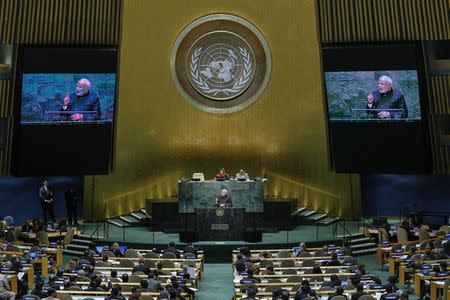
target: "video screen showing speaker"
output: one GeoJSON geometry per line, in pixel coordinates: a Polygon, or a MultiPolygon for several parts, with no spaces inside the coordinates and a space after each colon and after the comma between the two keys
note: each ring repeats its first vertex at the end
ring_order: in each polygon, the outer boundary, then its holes
{"type": "Polygon", "coordinates": [[[117,104],[117,49],[112,48],[23,46],[19,49],[16,82],[16,118],[14,133],[14,150],[13,173],[18,176],[51,175],[96,175],[109,173],[112,167],[115,111],[117,104]]]}
{"type": "Polygon", "coordinates": [[[33,74],[23,74],[22,89],[21,118],[21,124],[50,124],[60,122],[77,125],[95,122],[95,123],[112,122],[114,114],[115,100],[116,74],[33,74]]]}
{"type": "Polygon", "coordinates": [[[327,98],[328,115],[331,122],[337,121],[360,122],[373,121],[377,122],[382,121],[386,122],[395,121],[421,121],[421,116],[419,86],[417,70],[382,70],[378,71],[349,71],[325,72],[325,82],[327,98]]]}
{"type": "Polygon", "coordinates": [[[404,173],[427,172],[431,167],[428,135],[424,124],[427,124],[427,95],[423,53],[420,43],[411,43],[376,45],[372,44],[336,45],[326,45],[322,49],[324,85],[326,97],[326,112],[328,123],[330,154],[333,169],[337,172],[346,173],[404,173]]]}

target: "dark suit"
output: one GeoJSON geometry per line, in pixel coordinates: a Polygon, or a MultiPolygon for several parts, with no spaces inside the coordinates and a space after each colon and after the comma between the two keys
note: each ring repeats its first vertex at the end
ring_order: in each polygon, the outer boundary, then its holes
{"type": "Polygon", "coordinates": [[[175,254],[176,258],[180,259],[178,258],[180,258],[180,254],[179,250],[173,247],[171,247],[167,248],[164,252],[170,252],[175,254]]]}
{"type": "Polygon", "coordinates": [[[157,292],[163,289],[161,285],[161,282],[152,278],[147,280],[148,282],[148,289],[152,290],[156,292],[157,292]]]}
{"type": "Polygon", "coordinates": [[[136,272],[140,271],[141,272],[146,273],[144,274],[148,275],[150,271],[150,268],[148,266],[142,265],[138,265],[134,267],[132,271],[133,273],[136,272]]]}
{"type": "Polygon", "coordinates": [[[197,258],[198,252],[197,254],[198,250],[196,247],[192,246],[188,246],[190,245],[186,246],[183,250],[184,255],[186,253],[191,253],[195,255],[197,258]]]}
{"type": "Polygon", "coordinates": [[[366,106],[367,112],[368,115],[374,118],[378,118],[378,113],[385,109],[399,109],[394,111],[387,111],[390,113],[391,119],[401,119],[408,118],[408,111],[404,97],[400,92],[392,90],[386,93],[381,93],[377,90],[372,93],[374,100],[372,104],[372,107],[366,106]]]}
{"type": "Polygon", "coordinates": [[[221,204],[224,205],[226,207],[232,207],[232,202],[231,198],[228,194],[225,196],[221,196],[221,195],[217,197],[217,204],[215,205],[220,206],[221,204]]]}
{"type": "Polygon", "coordinates": [[[77,225],[78,224],[77,219],[77,208],[78,196],[76,192],[70,189],[64,193],[64,195],[66,204],[67,214],[68,221],[69,225],[72,225],[72,222],[77,225]]]}
{"type": "Polygon", "coordinates": [[[366,295],[368,294],[364,292],[355,292],[357,293],[353,293],[351,296],[351,300],[358,300],[361,296],[366,295]]]}
{"type": "Polygon", "coordinates": [[[44,222],[47,223],[48,219],[47,215],[49,215],[52,221],[55,222],[55,218],[53,201],[51,202],[46,202],[46,200],[53,200],[53,192],[49,187],[45,188],[46,187],[42,186],[39,191],[39,196],[41,201],[41,205],[43,212],[43,214],[44,222]]]}
{"type": "Polygon", "coordinates": [[[78,96],[74,93],[69,95],[70,98],[71,110],[74,111],[74,115],[77,111],[91,111],[94,113],[83,113],[83,120],[86,121],[101,120],[101,111],[99,98],[96,94],[88,92],[88,93],[82,96],[78,96]]]}

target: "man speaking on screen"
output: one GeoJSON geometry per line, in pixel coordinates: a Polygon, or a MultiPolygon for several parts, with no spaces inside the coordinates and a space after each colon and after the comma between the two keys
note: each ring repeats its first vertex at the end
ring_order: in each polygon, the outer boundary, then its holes
{"type": "Polygon", "coordinates": [[[408,116],[408,111],[405,100],[403,94],[399,91],[393,89],[393,82],[390,76],[382,75],[378,80],[378,89],[375,91],[369,93],[367,97],[367,105],[366,107],[368,115],[373,118],[386,119],[406,119],[408,116]]]}
{"type": "Polygon", "coordinates": [[[71,111],[75,112],[69,117],[73,121],[93,121],[101,119],[101,111],[99,97],[95,94],[90,92],[91,87],[91,83],[88,79],[84,78],[77,81],[76,92],[69,95],[71,107],[71,111]]]}

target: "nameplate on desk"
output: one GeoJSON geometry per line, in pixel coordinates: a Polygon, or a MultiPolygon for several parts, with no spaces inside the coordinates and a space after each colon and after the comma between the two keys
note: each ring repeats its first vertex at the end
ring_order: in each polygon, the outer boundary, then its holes
{"type": "Polygon", "coordinates": [[[229,224],[211,224],[211,230],[229,230],[229,224]]]}

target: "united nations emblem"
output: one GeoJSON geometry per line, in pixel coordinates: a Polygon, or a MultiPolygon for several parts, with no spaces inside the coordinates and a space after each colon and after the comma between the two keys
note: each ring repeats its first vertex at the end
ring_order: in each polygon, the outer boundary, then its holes
{"type": "Polygon", "coordinates": [[[188,65],[188,77],[190,82],[196,90],[204,96],[216,100],[227,100],[243,93],[250,85],[254,76],[255,71],[254,56],[251,48],[241,37],[231,32],[219,31],[210,33],[202,37],[194,43],[188,55],[189,60],[188,65]]]}
{"type": "Polygon", "coordinates": [[[243,109],[253,103],[262,93],[267,85],[270,76],[271,66],[270,52],[267,43],[261,33],[254,25],[239,17],[225,14],[216,14],[206,16],[196,20],[187,26],[178,36],[172,49],[170,65],[172,77],[176,87],[183,97],[199,109],[215,113],[229,113],[243,109]]]}
{"type": "Polygon", "coordinates": [[[222,217],[224,215],[224,211],[225,212],[223,207],[220,207],[216,209],[216,214],[218,217],[222,217]]]}

